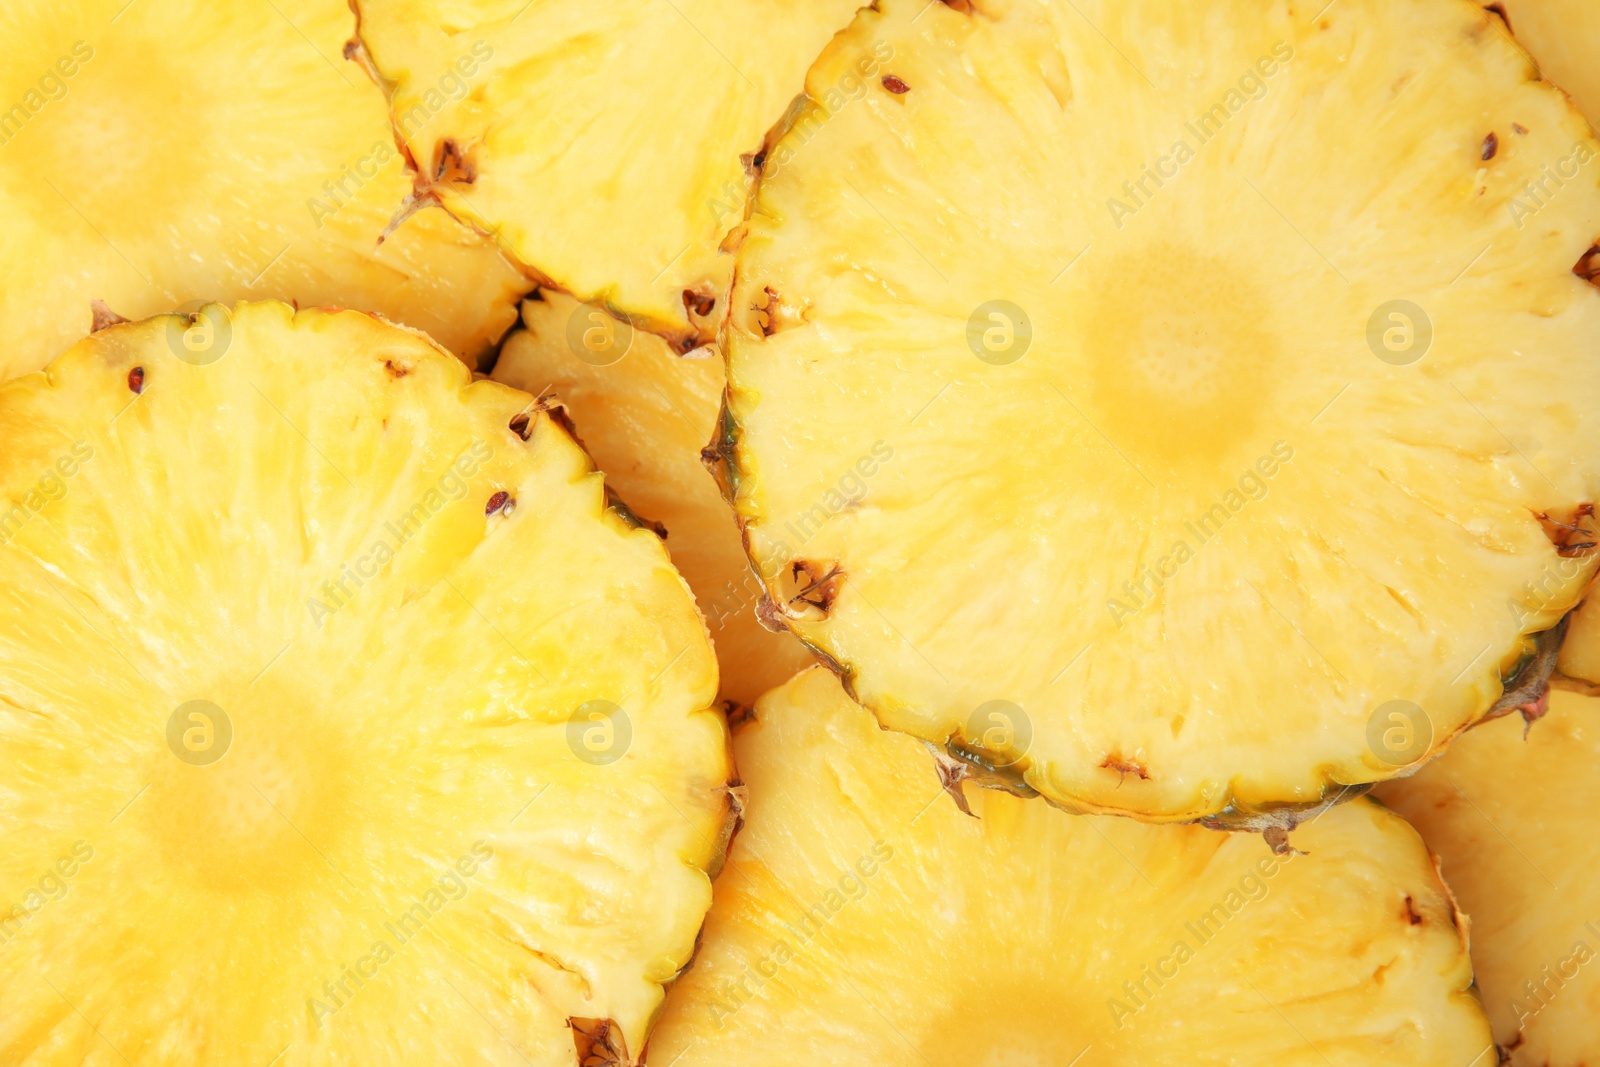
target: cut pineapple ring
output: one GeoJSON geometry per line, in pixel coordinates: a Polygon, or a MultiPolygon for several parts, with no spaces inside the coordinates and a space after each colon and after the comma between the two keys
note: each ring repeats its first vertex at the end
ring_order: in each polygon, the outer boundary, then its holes
{"type": "Polygon", "coordinates": [[[123,317],[138,318],[206,301],[272,297],[301,305],[355,306],[426,331],[474,365],[515,320],[517,298],[529,285],[490,243],[438,210],[418,213],[379,246],[380,237],[412,188],[403,157],[395,146],[382,93],[340,50],[355,26],[344,0],[276,0],[272,3],[184,0],[24,0],[0,10],[0,37],[9,42],[0,85],[0,165],[0,258],[7,280],[0,295],[0,379],[40,369],[90,330],[95,299],[123,317]]]}
{"type": "Polygon", "coordinates": [[[1383,784],[1380,797],[1411,822],[1441,859],[1443,873],[1471,919],[1472,951],[1478,985],[1498,1043],[1509,1051],[1512,1067],[1575,1067],[1600,1060],[1600,881],[1600,843],[1594,832],[1594,814],[1600,810],[1600,698],[1558,689],[1552,691],[1547,714],[1530,724],[1515,715],[1481,726],[1456,742],[1448,756],[1410,778],[1383,784]]]}
{"type": "Polygon", "coordinates": [[[580,1028],[637,1058],[666,983],[690,957],[730,818],[726,729],[715,709],[716,663],[688,591],[654,535],[607,508],[602,478],[572,439],[525,395],[470,373],[420,336],[353,312],[304,311],[265,302],[201,311],[226,327],[227,351],[205,366],[179,356],[188,320],[169,315],[101,331],[50,367],[0,389],[0,762],[7,770],[0,807],[1,1046],[11,1062],[221,1064],[572,1064],[580,1028]]]}
{"type": "Polygon", "coordinates": [[[802,645],[786,632],[774,633],[760,624],[755,611],[764,590],[750,569],[734,518],[700,456],[716,425],[726,377],[719,352],[704,348],[681,358],[663,341],[557,291],[544,291],[523,304],[524,327],[507,337],[492,374],[495,380],[538,396],[553,394],[573,417],[583,443],[618,494],[643,516],[661,524],[671,557],[694,591],[718,652],[723,697],[747,705],[812,661],[802,645]]]}
{"type": "Polygon", "coordinates": [[[1516,39],[1534,56],[1544,77],[1567,91],[1581,110],[1594,122],[1600,121],[1600,9],[1590,0],[1486,0],[1486,4],[1502,11],[1516,39]]]}
{"type": "Polygon", "coordinates": [[[1098,817],[1075,817],[998,792],[972,789],[973,820],[943,795],[925,748],[911,738],[882,732],[827,671],[813,668],[757,703],[754,721],[735,730],[735,753],[749,792],[747,821],[733,843],[693,967],[672,989],[646,1058],[651,1067],[756,1064],[768,1067],[1034,1065],[1092,1067],[1215,1064],[1312,1067],[1493,1067],[1495,1056],[1451,900],[1414,830],[1369,800],[1347,804],[1294,833],[1295,844],[1310,854],[1275,857],[1259,838],[1098,817]]]}
{"type": "Polygon", "coordinates": [[[1460,0],[1311,4],[1104,2],[973,3],[970,13],[922,0],[885,0],[834,41],[808,76],[812,100],[882,41],[896,58],[865,102],[822,120],[806,109],[772,147],[740,252],[728,340],[727,477],[776,615],[836,661],[855,694],[889,726],[943,745],[992,776],[1082,810],[1260,826],[1422,761],[1487,711],[1527,657],[1526,636],[1554,626],[1595,570],[1590,550],[1563,530],[1600,491],[1600,366],[1588,356],[1600,331],[1600,296],[1572,272],[1600,228],[1600,144],[1482,10],[1460,0]],[[1535,210],[1519,199],[1547,165],[1565,176],[1535,210]],[[867,499],[839,498],[842,480],[876,469],[867,499]],[[987,729],[995,701],[1014,707],[1011,730],[987,729]]]}
{"type": "MultiPolygon", "coordinates": [[[[806,68],[834,33],[847,24],[859,0],[359,0],[360,34],[373,64],[389,86],[396,129],[422,174],[422,186],[454,213],[496,236],[514,259],[585,301],[607,305],[637,325],[663,333],[685,350],[711,339],[723,317],[732,261],[718,247],[743,214],[750,181],[747,164],[762,147],[763,136],[800,92],[806,68]]],[[[840,106],[858,106],[881,59],[835,86],[840,106]]]]}

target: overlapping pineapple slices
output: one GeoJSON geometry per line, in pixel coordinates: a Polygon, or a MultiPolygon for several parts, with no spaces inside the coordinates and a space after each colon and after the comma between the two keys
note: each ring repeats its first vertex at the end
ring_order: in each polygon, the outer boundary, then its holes
{"type": "MultiPolygon", "coordinates": [[[[498,240],[513,257],[550,283],[672,339],[682,352],[711,339],[723,318],[732,259],[718,249],[743,214],[753,164],[765,133],[799,94],[806,69],[835,32],[847,25],[860,0],[359,0],[360,34],[371,62],[389,87],[396,130],[416,161],[424,191],[498,240]]],[[[868,71],[850,82],[855,97],[864,95],[868,71]]]]}
{"type": "Polygon", "coordinates": [[[507,337],[492,374],[495,380],[538,396],[554,396],[574,418],[581,440],[620,497],[640,515],[660,525],[674,563],[695,592],[718,655],[724,697],[747,705],[811,661],[803,648],[790,634],[769,632],[756,618],[763,587],[752,573],[728,505],[700,458],[717,424],[725,378],[720,352],[708,347],[680,357],[661,338],[634,329],[597,308],[556,291],[544,291],[523,305],[523,328],[507,337]]]}
{"type": "Polygon", "coordinates": [[[1600,599],[1590,598],[1574,619],[1561,659],[1561,672],[1542,716],[1508,716],[1477,728],[1455,742],[1447,755],[1412,777],[1384,784],[1379,797],[1413,824],[1442,861],[1442,871],[1471,920],[1473,960],[1477,981],[1499,1045],[1508,1050],[1512,1067],[1580,1067],[1600,1058],[1600,931],[1600,844],[1593,827],[1600,804],[1600,621],[1600,599]]]}
{"type": "Polygon", "coordinates": [[[1496,1059],[1452,902],[1417,834],[1403,821],[1365,798],[1342,805],[1294,833],[1299,853],[1276,857],[1258,837],[1065,813],[994,790],[967,789],[973,819],[946,796],[923,743],[886,731],[845,696],[835,676],[817,667],[763,698],[734,736],[736,761],[749,792],[744,825],[735,838],[693,966],[673,987],[647,1053],[650,1067],[753,1064],[779,1067],[953,1067],[1243,1064],[1306,1067],[1492,1067],[1496,1059]]]}
{"type": "Polygon", "coordinates": [[[1600,112],[1600,8],[1586,0],[1486,0],[1486,6],[1501,14],[1515,37],[1535,58],[1544,77],[1570,93],[1579,108],[1594,121],[1600,112]]]}

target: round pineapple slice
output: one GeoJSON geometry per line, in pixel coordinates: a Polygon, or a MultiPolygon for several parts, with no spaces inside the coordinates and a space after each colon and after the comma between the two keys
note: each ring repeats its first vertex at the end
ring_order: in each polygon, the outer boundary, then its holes
{"type": "Polygon", "coordinates": [[[272,302],[202,309],[228,323],[226,353],[202,366],[182,356],[187,320],[169,315],[101,331],[49,367],[0,389],[0,764],[6,768],[0,799],[0,1045],[9,1061],[36,1064],[573,1064],[577,1050],[597,1042],[636,1059],[666,982],[689,960],[731,817],[725,725],[715,709],[716,665],[700,618],[657,538],[607,508],[601,477],[574,441],[525,395],[471,374],[424,338],[355,312],[300,311],[272,302]]]}
{"type": "Polygon", "coordinates": [[[0,10],[0,37],[10,43],[0,85],[0,255],[7,281],[0,296],[0,379],[42,368],[97,324],[92,301],[131,319],[202,303],[271,297],[300,305],[355,306],[423,330],[474,366],[515,320],[517,298],[529,285],[492,244],[438,210],[419,213],[378,244],[412,188],[402,153],[395,146],[382,95],[359,66],[340,55],[355,23],[344,0],[275,0],[271,3],[186,0],[21,0],[0,10]]]}
{"type": "Polygon", "coordinates": [[[1600,915],[1600,842],[1594,833],[1593,814],[1600,809],[1600,698],[1557,688],[1551,694],[1547,713],[1530,724],[1515,715],[1484,725],[1456,742],[1448,756],[1410,778],[1383,784],[1380,797],[1414,824],[1442,861],[1442,871],[1471,920],[1472,951],[1479,988],[1498,1043],[1509,1051],[1512,1067],[1580,1067],[1600,1060],[1600,915]]]}
{"type": "Polygon", "coordinates": [[[1529,656],[1527,636],[1555,626],[1595,568],[1569,529],[1600,488],[1600,366],[1588,356],[1600,331],[1600,294],[1573,273],[1600,227],[1599,144],[1484,11],[1463,0],[1350,0],[1334,5],[1228,0],[946,5],[884,0],[836,39],[808,75],[811,102],[772,146],[741,245],[728,336],[727,478],[776,616],[835,660],[853,692],[888,726],[946,746],[992,778],[1081,810],[1270,827],[1424,759],[1489,710],[1529,656]],[[826,118],[817,100],[880,41],[895,57],[864,103],[826,118]],[[863,506],[833,506],[838,478],[875,462],[872,498],[863,506]],[[1520,198],[1548,169],[1552,193],[1531,213],[1520,198]],[[986,727],[996,701],[1009,706],[1007,731],[986,727]]]}
{"type": "Polygon", "coordinates": [[[646,1059],[652,1067],[880,1065],[898,1067],[1185,1065],[1493,1067],[1495,1056],[1451,900],[1415,831],[1367,799],[1342,806],[1294,834],[1305,854],[1273,855],[1259,838],[1100,817],[1075,817],[997,791],[973,790],[971,819],[944,795],[921,743],[880,729],[825,670],[813,668],[757,703],[754,722],[735,729],[735,753],[749,792],[747,822],[734,840],[693,967],[671,989],[646,1059]]]}
{"type": "Polygon", "coordinates": [[[1591,0],[1492,0],[1487,4],[1502,12],[1517,40],[1528,49],[1540,66],[1543,76],[1567,91],[1581,110],[1594,121],[1600,121],[1600,11],[1591,0]]]}
{"type": "MultiPolygon", "coordinates": [[[[584,301],[607,305],[632,323],[668,336],[684,351],[711,339],[723,317],[732,261],[718,247],[743,214],[750,181],[748,160],[800,90],[806,69],[833,34],[847,24],[859,0],[372,0],[356,0],[362,43],[388,85],[395,128],[421,173],[419,189],[497,239],[516,261],[584,301]]],[[[834,87],[841,107],[861,100],[882,58],[834,87]]]]}
{"type": "Polygon", "coordinates": [[[723,697],[747,705],[812,661],[789,633],[766,630],[754,614],[763,588],[752,573],[728,505],[701,460],[700,451],[716,429],[725,379],[720,353],[707,348],[679,357],[660,337],[632,330],[627,324],[559,292],[545,290],[523,304],[523,328],[507,337],[494,368],[493,379],[540,397],[553,392],[575,420],[584,445],[619,495],[642,515],[661,524],[671,558],[690,585],[707,620],[719,661],[723,697]]]}

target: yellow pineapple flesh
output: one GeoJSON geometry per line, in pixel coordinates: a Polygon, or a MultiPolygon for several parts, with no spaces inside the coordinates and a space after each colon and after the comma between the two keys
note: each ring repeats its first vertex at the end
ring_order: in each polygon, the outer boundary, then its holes
{"type": "Polygon", "coordinates": [[[1554,166],[1593,168],[1600,144],[1484,10],[1464,0],[1346,0],[1334,5],[1234,0],[935,4],[882,0],[834,40],[807,77],[808,102],[774,138],[740,243],[730,324],[725,473],[775,615],[838,664],[854,694],[887,725],[943,746],[991,778],[1079,810],[1240,826],[1290,824],[1312,807],[1425,760],[1527,678],[1531,641],[1572,607],[1596,566],[1562,532],[1600,492],[1600,367],[1585,357],[1600,331],[1600,293],[1573,272],[1600,227],[1600,187],[1569,179],[1530,210],[1524,188],[1554,166]],[[864,101],[831,108],[827,90],[876,50],[893,54],[864,101]],[[864,505],[832,506],[838,479],[881,456],[864,505]],[[989,745],[980,710],[998,700],[1021,708],[1020,730],[989,745]]]}
{"type": "Polygon", "coordinates": [[[1589,0],[1496,0],[1490,5],[1503,13],[1516,39],[1532,54],[1545,78],[1567,91],[1591,122],[1600,121],[1600,43],[1600,8],[1589,0]]]}
{"type": "MultiPolygon", "coordinates": [[[[663,333],[685,350],[711,338],[723,317],[731,260],[718,246],[742,216],[750,181],[747,165],[801,88],[806,67],[861,4],[857,0],[439,0],[359,0],[360,34],[371,61],[389,86],[395,125],[423,177],[423,188],[457,215],[493,235],[520,264],[584,301],[606,305],[636,325],[663,333]]],[[[858,99],[866,90],[862,75],[845,87],[858,99]]]]}
{"type": "MultiPolygon", "coordinates": [[[[1600,656],[1600,638],[1586,618],[1575,619],[1562,655],[1562,672],[1587,676],[1558,681],[1542,717],[1509,716],[1478,727],[1454,742],[1448,754],[1413,777],[1384,784],[1378,795],[1412,823],[1442,861],[1442,871],[1472,922],[1472,954],[1479,987],[1499,1044],[1508,1051],[1512,1067],[1580,1067],[1600,1061],[1600,938],[1600,846],[1593,829],[1594,812],[1600,811],[1600,698],[1589,679],[1600,679],[1590,668],[1600,656]]],[[[1596,600],[1588,600],[1581,614],[1588,617],[1596,600]]]]}
{"type": "Polygon", "coordinates": [[[583,443],[620,497],[640,515],[661,525],[672,560],[693,589],[717,650],[724,697],[747,705],[809,663],[810,657],[790,634],[769,632],[755,616],[763,588],[750,570],[735,520],[699,454],[717,426],[725,378],[720,352],[708,347],[680,356],[658,337],[635,330],[601,310],[557,291],[543,291],[523,304],[523,327],[506,338],[492,373],[495,380],[537,396],[553,395],[571,414],[583,443]]]}
{"type": "Polygon", "coordinates": [[[760,1064],[770,1067],[1106,1067],[1211,1064],[1322,1067],[1493,1067],[1495,1057],[1452,902],[1414,830],[1365,798],[1341,806],[1293,834],[1299,852],[1276,857],[1258,837],[1065,813],[994,790],[967,789],[972,819],[945,795],[924,745],[883,730],[819,667],[763,698],[734,736],[736,760],[749,791],[745,820],[722,870],[696,962],[671,990],[646,1056],[651,1067],[760,1064]]]}
{"type": "Polygon", "coordinates": [[[413,186],[391,132],[382,92],[341,51],[355,22],[343,0],[279,0],[273,3],[182,0],[22,0],[0,11],[0,36],[10,43],[0,83],[0,258],[8,279],[0,298],[0,379],[42,368],[91,329],[93,300],[131,320],[207,301],[274,298],[300,305],[354,306],[427,331],[449,350],[475,364],[515,320],[517,298],[529,285],[492,244],[437,210],[418,213],[378,244],[413,186]]]}
{"type": "Polygon", "coordinates": [[[716,666],[700,617],[656,536],[608,508],[602,478],[570,436],[525,394],[482,380],[421,336],[355,312],[301,311],[270,301],[110,327],[75,346],[48,369],[0,386],[0,764],[7,768],[0,798],[0,1063],[56,1064],[573,1064],[585,1033],[634,1063],[668,981],[690,958],[730,820],[726,726],[715,708],[716,666]],[[182,338],[203,319],[222,325],[226,344],[204,365],[190,359],[182,338]]]}

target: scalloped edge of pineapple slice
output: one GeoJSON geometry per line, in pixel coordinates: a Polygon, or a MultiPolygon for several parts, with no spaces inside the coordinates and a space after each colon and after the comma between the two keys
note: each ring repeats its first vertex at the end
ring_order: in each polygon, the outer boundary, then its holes
{"type": "MultiPolygon", "coordinates": [[[[1479,718],[1464,725],[1436,745],[1426,757],[1394,774],[1395,779],[1409,777],[1448,753],[1452,740],[1474,727],[1517,711],[1530,723],[1543,714],[1552,686],[1600,694],[1600,686],[1563,673],[1558,666],[1570,624],[1583,621],[1581,601],[1553,627],[1528,637],[1532,647],[1512,656],[1512,666],[1502,676],[1502,693],[1479,718]]],[[[1276,854],[1288,852],[1288,833],[1335,806],[1369,793],[1379,782],[1349,784],[1336,781],[1324,772],[1318,800],[1267,805],[1249,805],[1238,802],[1230,789],[1228,803],[1217,813],[1161,822],[1197,822],[1218,831],[1261,833],[1276,854]]],[[[953,800],[965,810],[959,784],[967,781],[1027,798],[1042,797],[1046,803],[1074,814],[1128,815],[1124,810],[1086,803],[1071,805],[1043,795],[1027,783],[1024,776],[1032,761],[1026,756],[1005,767],[997,767],[951,737],[942,746],[925,741],[953,800]]],[[[782,591],[766,582],[757,609],[758,618],[770,631],[791,633],[818,661],[838,676],[850,698],[871,710],[854,689],[855,667],[836,658],[807,638],[776,605],[782,591]]],[[[702,451],[701,458],[732,507],[742,475],[736,460],[737,423],[729,410],[726,396],[712,439],[702,451]]],[[[745,550],[758,574],[756,557],[749,536],[749,521],[733,507],[745,550]]],[[[1591,611],[1600,627],[1600,602],[1591,611]]]]}

